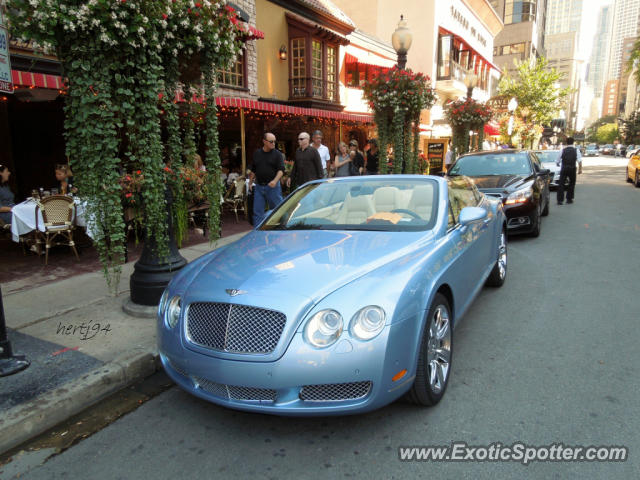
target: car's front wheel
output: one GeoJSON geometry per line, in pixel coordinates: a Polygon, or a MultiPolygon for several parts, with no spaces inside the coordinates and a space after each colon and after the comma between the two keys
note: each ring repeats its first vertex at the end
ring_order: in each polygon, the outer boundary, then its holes
{"type": "Polygon", "coordinates": [[[640,171],[638,170],[636,170],[634,182],[634,184],[636,188],[640,188],[640,171]]]}
{"type": "Polygon", "coordinates": [[[427,320],[421,342],[414,384],[407,394],[407,398],[414,403],[426,406],[432,406],[438,403],[444,395],[448,382],[451,368],[452,350],[452,319],[450,307],[446,298],[441,294],[437,292],[428,313],[427,320]]]}
{"type": "Polygon", "coordinates": [[[536,215],[533,228],[530,233],[529,235],[532,237],[539,237],[541,229],[541,217],[540,206],[539,204],[536,208],[536,215]]]}
{"type": "Polygon", "coordinates": [[[498,249],[498,257],[494,266],[486,282],[488,286],[499,287],[503,285],[506,278],[507,268],[507,235],[504,230],[501,232],[498,249]]]}

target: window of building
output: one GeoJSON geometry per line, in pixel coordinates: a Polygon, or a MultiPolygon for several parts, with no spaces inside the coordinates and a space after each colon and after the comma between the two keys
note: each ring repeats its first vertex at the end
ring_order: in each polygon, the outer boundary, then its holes
{"type": "Polygon", "coordinates": [[[327,96],[328,100],[332,101],[336,100],[337,69],[337,51],[336,47],[328,46],[327,49],[327,96]]]}
{"type": "Polygon", "coordinates": [[[291,40],[291,52],[292,57],[291,70],[291,78],[293,97],[306,96],[306,73],[305,50],[305,38],[295,38],[291,40]]]}
{"type": "Polygon", "coordinates": [[[505,12],[504,23],[507,24],[517,23],[531,21],[535,21],[536,15],[536,1],[507,0],[505,4],[505,12]]]}
{"type": "Polygon", "coordinates": [[[225,86],[239,88],[246,88],[245,71],[245,59],[244,55],[240,55],[236,62],[227,69],[218,69],[218,81],[220,85],[225,86]]]}

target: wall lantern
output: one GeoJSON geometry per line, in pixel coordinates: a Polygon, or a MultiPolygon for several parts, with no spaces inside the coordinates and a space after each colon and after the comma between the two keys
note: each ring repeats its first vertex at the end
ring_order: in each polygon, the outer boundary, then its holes
{"type": "Polygon", "coordinates": [[[279,59],[282,60],[286,60],[287,58],[287,49],[285,45],[284,44],[280,46],[279,53],[279,59]]]}

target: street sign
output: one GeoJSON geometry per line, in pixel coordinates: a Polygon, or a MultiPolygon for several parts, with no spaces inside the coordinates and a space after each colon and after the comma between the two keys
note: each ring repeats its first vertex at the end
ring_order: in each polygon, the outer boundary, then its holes
{"type": "Polygon", "coordinates": [[[11,70],[11,66],[9,52],[9,38],[8,31],[4,26],[0,26],[0,92],[7,93],[13,93],[13,86],[11,70]]]}

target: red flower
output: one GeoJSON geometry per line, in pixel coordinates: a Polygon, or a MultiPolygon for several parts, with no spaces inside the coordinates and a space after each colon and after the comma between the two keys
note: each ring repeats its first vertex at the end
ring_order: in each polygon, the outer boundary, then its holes
{"type": "Polygon", "coordinates": [[[165,19],[165,21],[168,17],[168,15],[166,14],[162,14],[163,19],[165,19]]]}
{"type": "Polygon", "coordinates": [[[132,196],[132,193],[130,192],[128,193],[127,194],[126,192],[125,197],[128,198],[132,196]]]}
{"type": "Polygon", "coordinates": [[[142,173],[141,170],[137,170],[136,173],[139,175],[142,173]]]}
{"type": "Polygon", "coordinates": [[[196,2],[195,5],[196,7],[201,8],[202,6],[202,4],[198,2],[196,2]]]}

